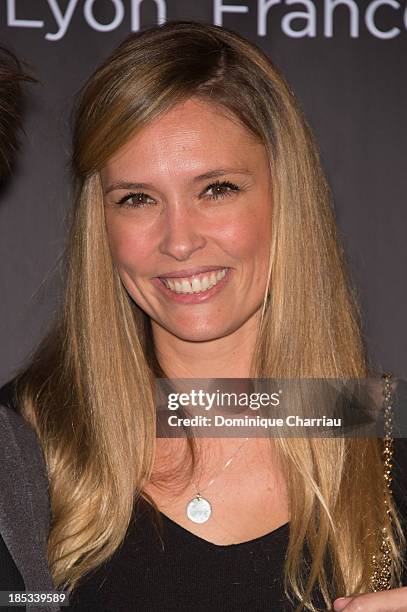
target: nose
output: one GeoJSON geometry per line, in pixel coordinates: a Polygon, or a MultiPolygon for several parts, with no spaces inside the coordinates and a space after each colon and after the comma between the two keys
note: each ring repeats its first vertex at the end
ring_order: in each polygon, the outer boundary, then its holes
{"type": "Polygon", "coordinates": [[[197,215],[194,215],[193,209],[178,203],[173,206],[168,206],[163,219],[164,229],[159,247],[160,252],[173,258],[180,261],[188,260],[192,256],[194,252],[204,248],[206,244],[206,239],[203,232],[203,228],[199,222],[197,215]]]}

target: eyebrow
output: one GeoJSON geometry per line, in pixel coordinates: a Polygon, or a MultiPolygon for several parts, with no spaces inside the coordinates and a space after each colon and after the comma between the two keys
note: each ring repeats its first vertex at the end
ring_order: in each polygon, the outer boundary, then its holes
{"type": "MultiPolygon", "coordinates": [[[[218,168],[196,176],[192,180],[193,183],[197,183],[202,181],[220,177],[229,174],[242,174],[247,176],[252,174],[247,168],[218,168]]],[[[147,189],[154,189],[153,185],[149,183],[141,183],[121,180],[113,183],[106,188],[105,193],[106,194],[116,190],[124,190],[147,189]]]]}

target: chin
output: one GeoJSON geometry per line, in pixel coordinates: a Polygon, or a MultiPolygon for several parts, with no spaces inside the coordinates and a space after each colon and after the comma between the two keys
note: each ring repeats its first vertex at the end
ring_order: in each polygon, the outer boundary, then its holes
{"type": "Polygon", "coordinates": [[[169,325],[164,325],[166,330],[184,341],[195,342],[209,342],[226,336],[236,330],[225,322],[223,325],[219,323],[215,325],[206,321],[201,324],[195,321],[194,323],[175,324],[169,325]]]}

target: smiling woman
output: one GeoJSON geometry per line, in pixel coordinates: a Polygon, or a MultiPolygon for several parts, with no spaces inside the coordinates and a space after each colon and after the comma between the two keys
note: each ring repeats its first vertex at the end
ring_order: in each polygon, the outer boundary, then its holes
{"type": "MultiPolygon", "coordinates": [[[[77,189],[67,259],[67,290],[61,315],[27,370],[16,380],[20,409],[39,434],[48,468],[53,516],[48,552],[54,582],[72,591],[70,610],[112,611],[161,610],[256,610],[331,609],[336,597],[402,585],[403,535],[396,504],[386,488],[383,500],[383,464],[380,439],[286,439],[174,439],[156,438],[155,382],[157,378],[365,378],[368,374],[357,312],[344,267],[327,186],[312,135],[288,85],[267,57],[237,34],[218,27],[189,22],[173,22],[129,37],[99,68],[84,87],[76,110],[73,161],[77,189]],[[383,539],[386,532],[384,567],[372,559],[383,539]]],[[[406,596],[403,588],[370,595],[374,610],[394,610],[406,596]]]]}

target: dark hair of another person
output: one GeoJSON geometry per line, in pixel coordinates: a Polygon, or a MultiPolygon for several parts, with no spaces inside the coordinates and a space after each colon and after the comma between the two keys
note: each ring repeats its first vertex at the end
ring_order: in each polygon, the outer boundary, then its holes
{"type": "Polygon", "coordinates": [[[18,135],[22,127],[23,103],[24,99],[21,85],[23,81],[33,81],[32,77],[25,73],[22,67],[21,63],[13,53],[3,47],[0,47],[0,180],[4,179],[9,173],[15,160],[15,156],[18,148],[18,135]]]}

